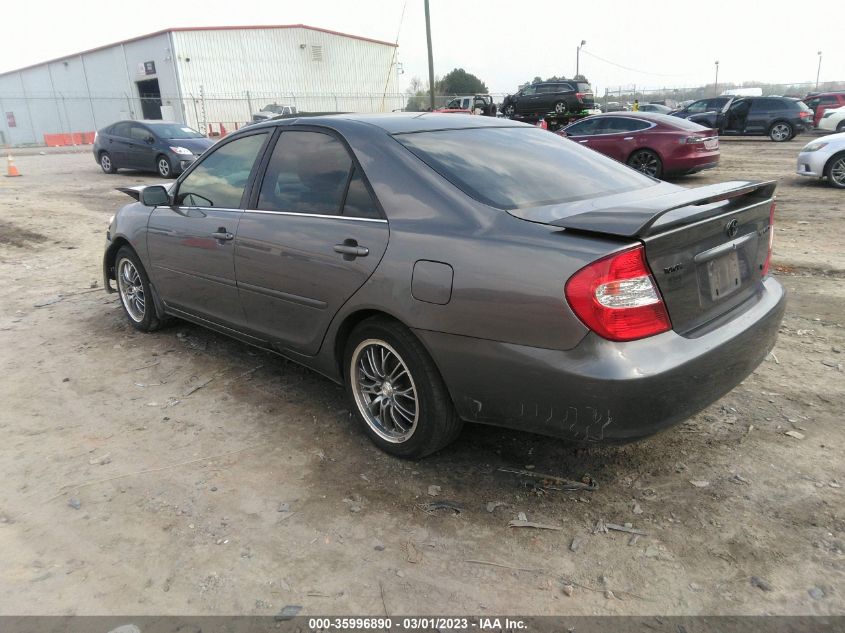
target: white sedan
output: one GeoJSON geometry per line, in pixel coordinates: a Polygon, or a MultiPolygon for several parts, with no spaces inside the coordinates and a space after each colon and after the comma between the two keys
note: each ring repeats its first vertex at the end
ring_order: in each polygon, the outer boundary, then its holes
{"type": "Polygon", "coordinates": [[[845,188],[845,132],[822,137],[815,140],[806,145],[798,156],[796,174],[803,176],[821,178],[826,178],[831,186],[839,188],[845,188]]]}
{"type": "Polygon", "coordinates": [[[819,122],[818,129],[826,130],[840,133],[845,132],[845,106],[826,110],[819,122]]]}

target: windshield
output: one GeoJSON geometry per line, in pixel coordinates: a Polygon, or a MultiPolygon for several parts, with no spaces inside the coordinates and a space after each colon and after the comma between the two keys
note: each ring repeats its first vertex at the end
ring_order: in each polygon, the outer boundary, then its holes
{"type": "Polygon", "coordinates": [[[206,138],[203,134],[189,127],[179,124],[155,124],[150,126],[159,137],[165,139],[185,139],[206,138]]]}
{"type": "Polygon", "coordinates": [[[488,205],[503,209],[539,206],[592,198],[653,186],[657,182],[609,158],[550,132],[532,127],[509,127],[505,128],[478,128],[399,134],[393,137],[436,171],[468,195],[488,205]]]}

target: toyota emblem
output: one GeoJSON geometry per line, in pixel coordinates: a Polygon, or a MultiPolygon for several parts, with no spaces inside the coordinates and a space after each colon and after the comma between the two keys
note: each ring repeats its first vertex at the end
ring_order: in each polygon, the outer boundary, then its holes
{"type": "Polygon", "coordinates": [[[732,219],[726,226],[725,228],[727,236],[731,238],[735,237],[738,231],[739,224],[737,219],[732,219]]]}

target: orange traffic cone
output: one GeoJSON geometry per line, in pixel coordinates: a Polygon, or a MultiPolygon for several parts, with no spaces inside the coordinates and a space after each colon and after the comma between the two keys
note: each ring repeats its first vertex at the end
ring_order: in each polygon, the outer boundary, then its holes
{"type": "Polygon", "coordinates": [[[17,168],[14,164],[13,158],[10,153],[8,156],[8,161],[6,177],[17,177],[21,176],[21,175],[17,168]]]}

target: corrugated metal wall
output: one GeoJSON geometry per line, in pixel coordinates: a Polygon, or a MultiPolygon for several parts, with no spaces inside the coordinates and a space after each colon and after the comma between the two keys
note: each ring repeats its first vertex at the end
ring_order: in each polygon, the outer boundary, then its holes
{"type": "Polygon", "coordinates": [[[138,82],[157,78],[165,114],[205,131],[223,122],[229,131],[251,119],[251,114],[270,102],[289,103],[304,111],[381,111],[403,107],[405,98],[396,94],[394,46],[312,29],[298,27],[176,31],[150,36],[0,75],[0,142],[11,144],[44,143],[44,135],[95,131],[120,119],[143,119],[138,82]],[[145,74],[145,62],[154,62],[155,74],[145,74]],[[12,113],[16,125],[11,127],[5,113],[12,113]]]}
{"type": "Polygon", "coordinates": [[[173,32],[174,46],[183,97],[197,101],[186,109],[187,120],[195,124],[198,117],[207,121],[242,122],[250,120],[251,114],[269,103],[292,104],[302,111],[380,111],[402,107],[405,99],[396,99],[396,74],[393,66],[394,46],[305,28],[264,28],[173,32]]]}
{"type": "Polygon", "coordinates": [[[162,95],[173,95],[163,103],[170,103],[180,113],[175,67],[171,58],[169,33],[155,36],[121,44],[0,75],[0,130],[8,144],[44,143],[44,134],[59,134],[94,131],[120,119],[141,118],[141,104],[136,81],[157,78],[162,95]],[[156,73],[148,76],[141,69],[144,63],[154,61],[156,73]],[[12,112],[16,126],[10,127],[7,114],[12,112]]]}

